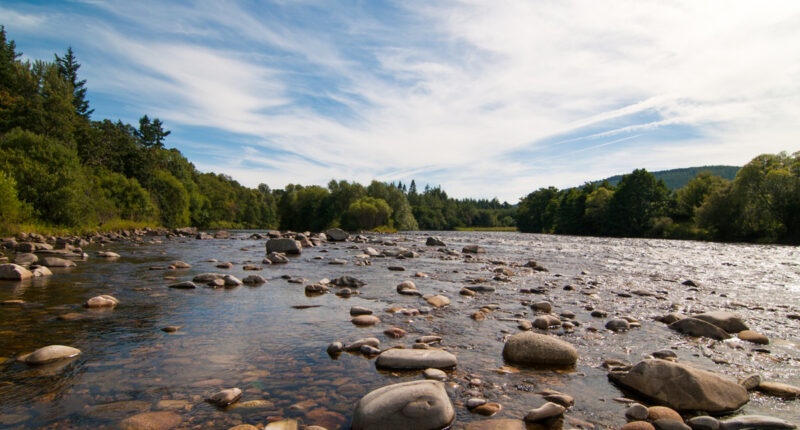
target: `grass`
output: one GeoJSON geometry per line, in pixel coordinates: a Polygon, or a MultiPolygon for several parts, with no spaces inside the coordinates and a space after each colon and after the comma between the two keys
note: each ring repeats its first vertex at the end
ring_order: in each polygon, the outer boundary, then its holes
{"type": "Polygon", "coordinates": [[[517,228],[514,226],[509,226],[505,227],[455,227],[455,231],[488,231],[509,232],[516,232],[517,228]]]}
{"type": "Polygon", "coordinates": [[[31,233],[36,233],[48,236],[58,236],[83,235],[98,232],[108,232],[150,227],[155,228],[161,227],[157,224],[152,222],[141,222],[117,219],[112,219],[100,225],[93,225],[71,227],[57,226],[39,222],[28,222],[0,225],[0,236],[14,236],[22,232],[31,233]]]}

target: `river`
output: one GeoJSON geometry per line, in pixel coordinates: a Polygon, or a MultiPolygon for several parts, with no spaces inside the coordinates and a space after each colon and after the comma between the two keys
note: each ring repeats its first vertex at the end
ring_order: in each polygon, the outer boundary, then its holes
{"type": "MultiPolygon", "coordinates": [[[[0,306],[0,428],[116,428],[120,420],[145,411],[170,410],[182,416],[181,428],[227,428],[242,423],[263,424],[285,417],[333,428],[348,428],[355,402],[369,391],[388,384],[421,378],[421,374],[377,371],[372,358],[346,353],[332,359],[326,352],[328,343],[374,336],[381,339],[381,348],[397,345],[410,346],[420,335],[437,334],[444,337],[442,346],[458,357],[458,367],[450,372],[449,393],[460,423],[485,419],[468,411],[462,403],[475,392],[504,406],[494,418],[521,418],[529,410],[546,403],[537,392],[549,388],[574,396],[575,405],[566,416],[603,428],[616,428],[625,423],[623,393],[609,382],[600,362],[613,357],[633,364],[655,350],[672,349],[681,361],[734,378],[757,372],[764,379],[800,386],[800,321],[786,318],[800,312],[800,247],[745,245],[658,240],[593,238],[494,232],[416,232],[368,236],[370,243],[329,243],[305,250],[285,265],[263,265],[265,240],[248,239],[252,231],[234,231],[230,240],[209,240],[148,238],[142,243],[118,242],[103,247],[122,256],[114,260],[95,258],[96,246],[86,247],[89,257],[71,269],[53,269],[54,276],[22,282],[0,281],[0,300],[22,299],[25,306],[0,306]],[[580,359],[573,370],[559,371],[519,368],[512,373],[501,372],[503,339],[519,330],[514,319],[533,317],[527,301],[552,301],[555,313],[574,311],[578,325],[573,331],[549,330],[577,347],[580,359]],[[763,347],[734,339],[722,342],[681,336],[653,318],[670,312],[693,313],[724,309],[739,314],[751,328],[770,337],[770,344],[763,347]],[[206,272],[228,273],[240,279],[256,272],[268,280],[267,284],[226,289],[170,290],[169,285],[206,272]],[[289,283],[284,275],[313,282],[348,274],[366,282],[358,294],[345,299],[333,294],[306,296],[303,283],[289,283]],[[427,304],[419,297],[397,295],[395,285],[410,278],[422,293],[444,294],[452,300],[450,307],[414,317],[384,312],[389,307],[423,308],[427,304]],[[15,356],[51,344],[71,345],[84,352],[73,361],[34,368],[15,361],[15,356]],[[243,389],[242,406],[221,410],[203,401],[206,396],[229,386],[243,389]],[[424,244],[428,235],[440,236],[450,250],[477,243],[488,251],[470,258],[448,255],[424,244]],[[419,253],[417,258],[372,258],[370,266],[354,264],[367,246],[379,251],[405,248],[419,253]],[[372,309],[382,322],[373,327],[357,327],[350,322],[351,305],[372,309]],[[604,329],[605,320],[619,314],[639,319],[642,326],[619,334],[604,329]],[[87,298],[108,293],[121,301],[113,310],[95,311],[82,308],[87,298]],[[495,287],[497,291],[466,298],[458,293],[470,281],[495,287]],[[500,305],[485,321],[474,321],[469,315],[487,304],[500,305]],[[391,339],[381,333],[393,325],[408,331],[405,338],[391,339]],[[537,273],[521,266],[533,259],[550,271],[537,273]],[[193,265],[190,269],[170,270],[166,267],[177,259],[193,265]],[[514,273],[506,279],[494,280],[495,269],[505,267],[514,273]],[[80,312],[85,318],[64,321],[58,315],[80,312]],[[605,309],[610,317],[593,318],[589,309],[605,309]],[[212,259],[234,263],[232,269],[218,269],[212,259]],[[177,333],[164,333],[161,327],[182,326],[177,333]],[[248,264],[263,266],[261,271],[242,270],[248,264]],[[346,265],[327,264],[333,259],[346,259],[346,265]],[[629,294],[637,290],[651,291],[652,295],[629,294]],[[388,266],[403,266],[404,271],[389,270],[388,266]],[[428,274],[426,278],[411,277],[417,272],[428,274]],[[692,279],[698,288],[681,284],[692,279]]],[[[753,393],[742,413],[769,415],[800,423],[799,403],[753,393]]]]}

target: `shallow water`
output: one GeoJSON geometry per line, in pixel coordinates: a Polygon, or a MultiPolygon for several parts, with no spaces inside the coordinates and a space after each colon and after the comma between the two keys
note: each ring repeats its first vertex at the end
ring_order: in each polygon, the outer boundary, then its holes
{"type": "MultiPolygon", "coordinates": [[[[800,248],[795,247],[721,244],[657,240],[588,238],[491,232],[438,232],[451,250],[468,244],[479,244],[488,251],[472,259],[449,257],[424,243],[430,232],[371,236],[374,241],[395,241],[398,245],[338,243],[307,249],[287,265],[264,265],[260,272],[243,271],[244,264],[262,265],[265,241],[246,239],[251,232],[235,232],[232,240],[165,240],[161,243],[117,243],[105,247],[122,255],[117,261],[93,258],[95,248],[86,248],[91,257],[72,269],[54,270],[54,277],[18,283],[0,281],[0,300],[23,299],[25,307],[0,306],[0,428],[114,428],[121,419],[143,411],[174,410],[183,416],[182,428],[226,428],[241,423],[262,424],[285,416],[332,429],[348,427],[354,404],[364,393],[388,384],[421,378],[420,373],[392,373],[375,370],[374,359],[346,353],[333,360],[325,351],[328,343],[373,336],[381,339],[381,348],[410,344],[422,334],[442,334],[444,347],[459,357],[448,390],[456,407],[458,423],[484,419],[463,408],[471,379],[481,379],[480,395],[505,407],[495,418],[521,418],[529,410],[546,402],[536,392],[551,388],[574,396],[577,404],[566,415],[610,429],[624,424],[625,404],[612,400],[625,395],[607,380],[601,361],[610,357],[634,363],[653,351],[671,347],[682,361],[736,378],[755,371],[766,379],[800,386],[800,321],[787,319],[786,314],[800,313],[800,248]],[[514,319],[534,317],[524,301],[551,300],[555,313],[572,310],[581,325],[571,332],[552,330],[579,350],[579,363],[571,372],[523,369],[515,373],[501,373],[503,337],[518,332],[514,319]],[[755,351],[756,346],[736,340],[718,342],[679,335],[651,318],[673,311],[692,313],[708,310],[731,310],[741,315],[750,328],[768,335],[772,344],[755,351]],[[417,308],[427,305],[421,298],[397,295],[394,287],[420,270],[431,277],[413,279],[422,293],[441,293],[452,299],[451,307],[414,317],[383,312],[392,305],[417,308]],[[255,272],[269,279],[263,286],[220,289],[173,290],[166,286],[204,272],[230,273],[240,279],[255,272]],[[281,275],[305,278],[310,282],[349,274],[366,282],[359,295],[344,299],[332,294],[307,297],[302,284],[288,283],[281,275]],[[34,368],[14,361],[15,356],[51,344],[79,347],[84,353],[69,363],[34,368]],[[242,401],[267,400],[248,408],[217,409],[202,401],[207,395],[229,386],[245,390],[242,401]],[[406,247],[421,254],[415,259],[373,258],[371,266],[356,266],[354,257],[369,245],[379,250],[406,247]],[[372,309],[383,321],[375,327],[359,328],[350,323],[349,309],[356,304],[372,309]],[[618,314],[638,318],[643,326],[618,335],[603,329],[606,320],[618,314]],[[122,302],[116,309],[96,312],[84,309],[81,303],[98,294],[111,294],[122,302]],[[498,291],[469,298],[457,294],[467,281],[479,277],[498,291]],[[473,321],[469,315],[490,302],[501,306],[484,321],[473,321]],[[501,262],[517,273],[506,282],[491,279],[501,262]],[[408,331],[406,338],[390,339],[381,333],[393,325],[408,331]],[[550,272],[533,272],[518,266],[533,258],[550,272]],[[618,293],[642,289],[656,293],[653,297],[620,297],[618,293]],[[64,322],[55,317],[71,312],[85,313],[90,318],[64,322]],[[165,270],[175,259],[189,262],[191,270],[165,270]],[[592,318],[587,306],[608,311],[609,318],[592,318]],[[208,259],[234,262],[233,269],[218,269],[208,259]],[[544,287],[545,294],[524,294],[519,289],[544,287]],[[183,327],[173,335],[159,329],[172,324],[183,327]],[[346,258],[347,266],[328,265],[333,258],[346,258]],[[687,278],[700,284],[695,290],[680,283],[687,278]],[[406,271],[389,271],[387,267],[400,265],[406,271]],[[300,304],[320,307],[295,309],[300,304]]],[[[800,424],[800,404],[753,393],[742,413],[772,415],[800,424]]]]}

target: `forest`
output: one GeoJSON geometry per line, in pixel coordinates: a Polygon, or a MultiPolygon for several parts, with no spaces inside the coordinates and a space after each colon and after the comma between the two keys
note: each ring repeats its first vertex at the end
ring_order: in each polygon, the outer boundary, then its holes
{"type": "Polygon", "coordinates": [[[515,207],[496,200],[455,200],[438,187],[417,191],[414,180],[409,186],[375,181],[366,186],[353,182],[331,180],[327,187],[290,184],[283,189],[271,189],[266,183],[251,189],[223,174],[199,172],[177,149],[166,147],[169,131],[161,120],[144,114],[136,125],[108,119],[94,120],[87,96],[87,82],[79,78],[80,65],[71,47],[51,61],[21,61],[14,41],[8,39],[4,27],[0,27],[0,233],[11,234],[21,231],[91,231],[99,228],[107,230],[144,226],[219,228],[277,228],[299,230],[318,230],[338,226],[351,230],[402,230],[513,226],[515,207]]]}
{"type": "Polygon", "coordinates": [[[616,187],[607,181],[601,183],[588,183],[581,187],[559,190],[553,187],[542,188],[529,194],[521,200],[517,215],[517,226],[520,231],[527,232],[622,237],[645,237],[742,242],[800,244],[800,151],[790,155],[784,153],[759,155],[739,170],[732,181],[702,171],[683,187],[673,192],[660,180],[646,170],[638,169],[622,177],[616,187]]]}

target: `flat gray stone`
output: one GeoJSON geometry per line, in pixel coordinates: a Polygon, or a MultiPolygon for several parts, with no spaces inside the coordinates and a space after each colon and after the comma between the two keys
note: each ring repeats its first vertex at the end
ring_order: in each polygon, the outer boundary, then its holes
{"type": "Polygon", "coordinates": [[[457,360],[456,356],[446,351],[435,349],[389,349],[380,354],[376,360],[376,367],[390,369],[425,369],[429,368],[446,369],[457,366],[457,360]]]}

